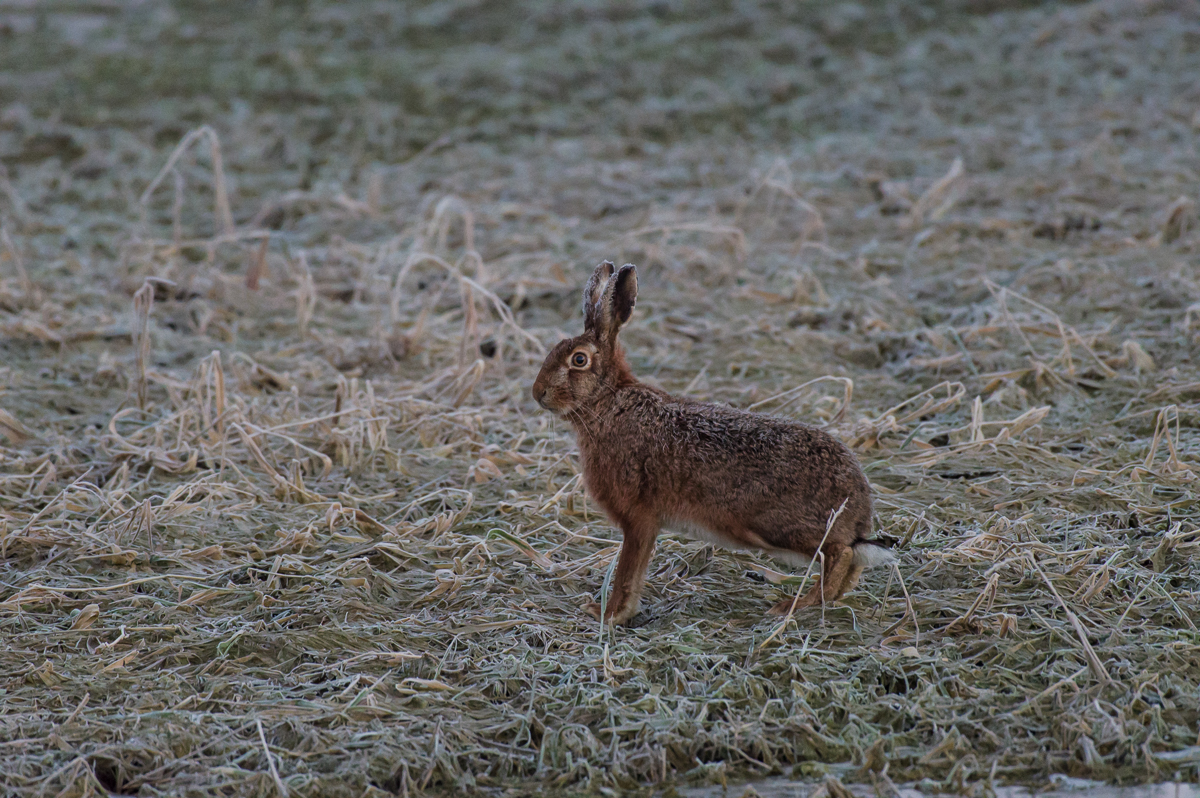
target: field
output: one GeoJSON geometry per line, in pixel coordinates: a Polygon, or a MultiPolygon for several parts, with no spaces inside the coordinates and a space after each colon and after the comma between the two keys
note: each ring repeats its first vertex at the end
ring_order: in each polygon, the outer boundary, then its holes
{"type": "Polygon", "coordinates": [[[898,786],[973,795],[1062,776],[1126,783],[1200,779],[1200,258],[1200,6],[1188,1],[1112,0],[1063,5],[982,0],[845,4],[645,0],[509,3],[266,2],[262,3],[0,1],[0,793],[17,796],[195,796],[647,793],[781,775],[894,796],[898,786]],[[579,290],[602,259],[639,265],[640,301],[624,336],[635,373],[671,391],[820,424],[853,446],[875,488],[878,533],[897,539],[898,568],[872,570],[844,602],[777,620],[763,612],[805,578],[758,554],[725,552],[669,534],[661,537],[635,625],[608,631],[581,611],[608,580],[620,537],[582,490],[571,429],[534,404],[528,391],[549,346],[580,331],[579,290]]]}

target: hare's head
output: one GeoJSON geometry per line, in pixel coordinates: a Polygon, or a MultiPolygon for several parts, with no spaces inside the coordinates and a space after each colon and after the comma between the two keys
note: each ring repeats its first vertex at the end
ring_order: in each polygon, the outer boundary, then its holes
{"type": "Polygon", "coordinates": [[[534,399],[543,407],[559,415],[580,417],[576,415],[595,405],[598,399],[633,381],[618,340],[619,329],[629,320],[636,300],[637,286],[636,266],[627,264],[616,270],[611,262],[605,261],[596,268],[583,291],[584,333],[579,336],[561,341],[548,354],[532,389],[534,399]]]}

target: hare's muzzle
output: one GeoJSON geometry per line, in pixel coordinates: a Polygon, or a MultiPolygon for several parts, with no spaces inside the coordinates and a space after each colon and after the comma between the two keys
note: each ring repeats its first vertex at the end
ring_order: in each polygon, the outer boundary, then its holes
{"type": "Polygon", "coordinates": [[[546,390],[544,385],[539,381],[534,383],[532,390],[533,397],[536,402],[545,409],[549,409],[544,403],[544,401],[546,390]]]}

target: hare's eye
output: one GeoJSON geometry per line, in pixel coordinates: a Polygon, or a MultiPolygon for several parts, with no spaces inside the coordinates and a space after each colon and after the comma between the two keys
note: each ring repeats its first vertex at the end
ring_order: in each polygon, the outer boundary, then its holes
{"type": "Polygon", "coordinates": [[[589,356],[584,352],[575,352],[571,358],[571,364],[573,367],[582,369],[589,365],[589,356]]]}

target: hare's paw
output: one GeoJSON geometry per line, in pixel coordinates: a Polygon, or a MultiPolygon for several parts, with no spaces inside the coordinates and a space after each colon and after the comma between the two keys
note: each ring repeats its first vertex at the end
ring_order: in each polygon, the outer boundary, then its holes
{"type": "MultiPolygon", "coordinates": [[[[614,625],[626,625],[638,614],[639,602],[625,602],[623,606],[609,602],[604,617],[605,624],[614,625]]],[[[601,616],[601,604],[592,601],[582,608],[593,618],[599,620],[601,616]]]]}
{"type": "Polygon", "coordinates": [[[784,616],[792,612],[820,604],[820,598],[819,594],[814,598],[811,592],[810,594],[796,598],[797,597],[789,597],[782,600],[773,606],[767,611],[767,615],[772,616],[784,616]]]}

